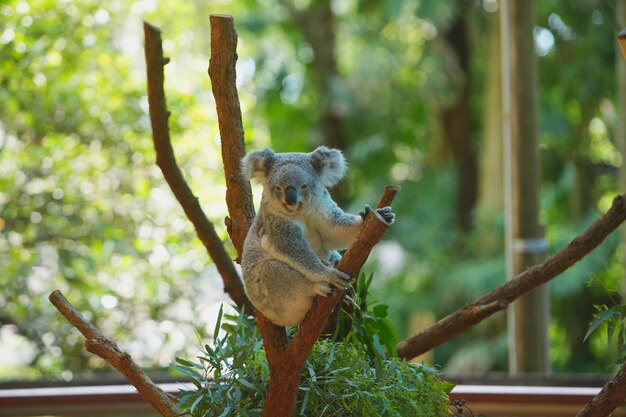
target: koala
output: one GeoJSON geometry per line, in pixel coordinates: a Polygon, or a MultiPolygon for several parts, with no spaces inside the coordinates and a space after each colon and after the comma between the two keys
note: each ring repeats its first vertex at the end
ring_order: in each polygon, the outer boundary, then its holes
{"type": "MultiPolygon", "coordinates": [[[[302,322],[316,295],[327,296],[333,292],[333,287],[344,288],[350,285],[350,277],[333,267],[342,258],[337,250],[345,249],[354,241],[370,206],[357,215],[344,212],[331,198],[328,189],[341,181],[346,171],[346,162],[340,151],[322,146],[310,153],[276,153],[270,148],[249,152],[242,160],[242,172],[246,177],[258,180],[263,186],[262,198],[258,212],[245,239],[242,257],[244,289],[252,304],[274,323],[281,326],[296,326],[302,322]]],[[[389,224],[393,223],[395,216],[389,207],[375,210],[378,217],[389,224]]]]}

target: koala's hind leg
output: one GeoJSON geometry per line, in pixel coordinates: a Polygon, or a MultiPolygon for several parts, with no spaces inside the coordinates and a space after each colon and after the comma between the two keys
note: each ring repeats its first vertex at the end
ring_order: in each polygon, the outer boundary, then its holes
{"type": "MultiPolygon", "coordinates": [[[[282,326],[294,326],[300,324],[310,307],[314,297],[319,291],[314,283],[307,279],[300,273],[289,266],[277,260],[268,260],[255,267],[255,273],[258,277],[256,294],[260,295],[261,299],[251,300],[272,322],[282,326]]],[[[333,292],[329,286],[328,291],[333,292]]]]}

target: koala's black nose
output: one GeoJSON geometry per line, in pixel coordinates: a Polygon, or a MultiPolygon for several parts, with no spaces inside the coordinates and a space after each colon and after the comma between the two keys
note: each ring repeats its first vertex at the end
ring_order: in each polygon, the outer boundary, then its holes
{"type": "Polygon", "coordinates": [[[298,195],[296,188],[292,186],[289,186],[285,188],[284,193],[285,201],[287,205],[293,205],[297,203],[297,199],[298,195]]]}

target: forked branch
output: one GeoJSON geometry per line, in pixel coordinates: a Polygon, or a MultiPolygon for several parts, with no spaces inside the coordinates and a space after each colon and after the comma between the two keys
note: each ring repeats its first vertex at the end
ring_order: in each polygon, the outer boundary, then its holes
{"type": "MultiPolygon", "coordinates": [[[[238,199],[226,199],[233,227],[231,237],[240,257],[243,249],[243,240],[238,234],[246,234],[251,221],[246,210],[240,210],[240,201],[251,201],[251,191],[239,168],[239,162],[245,154],[241,116],[235,81],[235,69],[237,37],[232,16],[211,15],[211,60],[209,69],[218,110],[225,174],[229,191],[233,195],[238,195],[238,199]],[[235,233],[235,225],[239,226],[239,230],[235,233]]],[[[320,335],[331,313],[343,296],[344,291],[338,291],[331,297],[317,297],[294,339],[288,343],[284,329],[275,325],[264,318],[262,314],[257,314],[263,338],[270,370],[270,385],[262,416],[285,417],[292,415],[295,404],[300,375],[305,361],[313,345],[320,335]]],[[[388,227],[371,212],[366,218],[356,241],[344,255],[337,268],[352,276],[356,276],[373,247],[388,227]]],[[[379,203],[389,205],[399,188],[395,187],[387,187],[379,203]]]]}

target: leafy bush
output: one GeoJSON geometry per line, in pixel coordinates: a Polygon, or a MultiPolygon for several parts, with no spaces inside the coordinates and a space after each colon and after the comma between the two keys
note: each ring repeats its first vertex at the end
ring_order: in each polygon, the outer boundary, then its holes
{"type": "MultiPolygon", "coordinates": [[[[307,361],[301,379],[295,415],[312,416],[437,416],[450,415],[447,395],[452,385],[440,379],[435,370],[423,365],[410,364],[395,358],[378,359],[376,367],[362,345],[320,339],[315,345],[307,361]]],[[[232,318],[236,323],[222,326],[228,331],[221,337],[216,337],[214,346],[206,345],[196,361],[177,359],[176,369],[190,377],[193,387],[180,391],[178,407],[194,416],[260,416],[269,382],[269,370],[259,332],[250,320],[241,314],[232,318]]],[[[222,311],[214,334],[219,330],[222,311]]]]}

